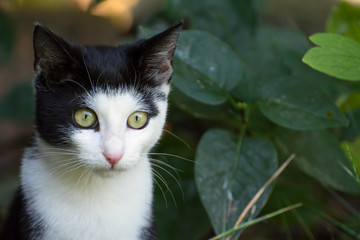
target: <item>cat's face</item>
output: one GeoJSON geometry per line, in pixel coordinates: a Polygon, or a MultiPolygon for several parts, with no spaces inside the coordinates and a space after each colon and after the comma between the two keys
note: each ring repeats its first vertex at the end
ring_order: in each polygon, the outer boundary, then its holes
{"type": "MultiPolygon", "coordinates": [[[[52,152],[64,159],[75,167],[80,165],[95,171],[119,170],[132,168],[144,157],[160,138],[165,121],[167,108],[167,97],[170,89],[169,84],[172,73],[172,60],[179,34],[181,24],[177,24],[164,32],[146,40],[141,40],[133,44],[117,47],[91,47],[72,44],[56,36],[47,29],[41,26],[36,26],[34,36],[35,61],[34,65],[37,75],[35,82],[36,98],[36,119],[35,124],[41,151],[48,156],[52,152]]],[[[59,159],[59,165],[63,164],[59,159]]]]}

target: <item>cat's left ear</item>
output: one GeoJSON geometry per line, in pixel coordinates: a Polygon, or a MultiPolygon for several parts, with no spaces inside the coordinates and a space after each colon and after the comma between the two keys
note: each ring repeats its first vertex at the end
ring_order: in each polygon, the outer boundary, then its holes
{"type": "Polygon", "coordinates": [[[144,52],[140,62],[140,69],[142,73],[148,78],[167,83],[170,81],[173,71],[173,58],[174,54],[182,27],[183,22],[181,21],[179,22],[163,32],[156,35],[149,39],[145,40],[145,52],[144,52]]]}
{"type": "Polygon", "coordinates": [[[35,57],[34,62],[34,68],[38,73],[43,72],[50,72],[57,71],[63,67],[69,65],[73,60],[71,56],[68,51],[69,46],[67,42],[62,38],[57,36],[53,33],[47,28],[38,24],[34,28],[33,43],[35,57]]]}

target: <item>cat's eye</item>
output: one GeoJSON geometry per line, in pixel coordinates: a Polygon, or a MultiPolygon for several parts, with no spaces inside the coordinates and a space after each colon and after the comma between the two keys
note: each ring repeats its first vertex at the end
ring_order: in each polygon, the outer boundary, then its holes
{"type": "Polygon", "coordinates": [[[78,109],[80,110],[76,110],[73,115],[74,121],[81,127],[86,128],[90,128],[95,126],[97,122],[97,117],[94,111],[90,109],[78,109]]]}
{"type": "Polygon", "coordinates": [[[145,127],[148,121],[148,114],[145,112],[139,111],[137,111],[133,113],[128,117],[127,124],[130,128],[136,129],[140,129],[145,127]]]}

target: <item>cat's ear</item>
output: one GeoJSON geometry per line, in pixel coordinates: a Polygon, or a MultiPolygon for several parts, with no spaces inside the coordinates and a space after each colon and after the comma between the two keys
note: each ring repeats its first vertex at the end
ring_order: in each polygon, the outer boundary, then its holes
{"type": "Polygon", "coordinates": [[[68,51],[69,46],[67,42],[54,34],[47,28],[38,24],[35,27],[33,37],[33,44],[35,57],[34,64],[34,70],[39,73],[56,70],[66,66],[72,61],[72,59],[68,51]]]}
{"type": "Polygon", "coordinates": [[[151,38],[146,40],[145,45],[145,50],[141,59],[140,65],[142,74],[149,78],[159,81],[168,83],[170,81],[173,71],[173,58],[174,54],[182,27],[182,22],[178,22],[178,23],[161,33],[156,35],[151,38]]]}

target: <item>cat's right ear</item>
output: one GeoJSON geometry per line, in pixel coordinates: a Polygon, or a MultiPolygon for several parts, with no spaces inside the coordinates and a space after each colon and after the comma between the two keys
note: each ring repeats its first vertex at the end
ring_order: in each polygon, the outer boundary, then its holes
{"type": "Polygon", "coordinates": [[[35,57],[34,64],[34,70],[39,74],[41,73],[53,71],[60,68],[60,69],[65,66],[71,62],[71,56],[68,51],[68,43],[64,40],[54,34],[47,28],[38,24],[35,27],[33,37],[33,44],[35,57]]]}

